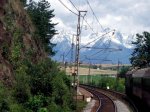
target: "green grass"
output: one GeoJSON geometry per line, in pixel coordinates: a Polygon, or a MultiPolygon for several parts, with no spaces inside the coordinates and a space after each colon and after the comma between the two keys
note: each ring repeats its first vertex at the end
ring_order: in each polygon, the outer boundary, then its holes
{"type": "Polygon", "coordinates": [[[124,93],[125,91],[125,79],[123,78],[118,78],[118,79],[117,81],[116,77],[109,75],[94,75],[90,76],[86,75],[81,75],[83,76],[79,76],[80,85],[81,84],[89,84],[94,86],[98,86],[98,87],[106,89],[109,87],[109,89],[118,91],[119,92],[120,92],[124,93]]]}
{"type": "Polygon", "coordinates": [[[86,107],[87,103],[86,101],[78,101],[77,104],[77,108],[76,112],[80,112],[86,107]]]}

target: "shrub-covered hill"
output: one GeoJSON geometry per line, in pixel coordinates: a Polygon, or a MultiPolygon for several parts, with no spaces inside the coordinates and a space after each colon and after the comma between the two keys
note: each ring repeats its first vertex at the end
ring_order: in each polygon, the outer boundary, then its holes
{"type": "MultiPolygon", "coordinates": [[[[49,52],[46,50],[52,50],[46,48],[50,47],[46,43],[49,38],[43,38],[40,34],[43,36],[48,34],[41,33],[37,28],[38,24],[35,24],[33,13],[30,13],[34,10],[29,10],[28,13],[25,11],[22,3],[20,0],[0,0],[0,111],[3,112],[70,112],[75,108],[72,97],[72,92],[70,86],[70,81],[67,77],[64,72],[60,71],[57,64],[47,57],[49,52]]],[[[44,1],[46,0],[42,0],[38,3],[43,5],[48,2],[44,1]]],[[[54,29],[50,29],[53,34],[55,34],[54,29]]],[[[49,26],[46,27],[49,29],[49,26]]],[[[52,25],[54,24],[49,24],[52,25]]]]}

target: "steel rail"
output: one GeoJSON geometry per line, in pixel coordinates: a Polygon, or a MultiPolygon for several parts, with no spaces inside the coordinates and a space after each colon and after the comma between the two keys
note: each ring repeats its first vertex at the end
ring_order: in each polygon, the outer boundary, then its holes
{"type": "Polygon", "coordinates": [[[108,96],[103,93],[102,93],[98,91],[93,88],[86,86],[79,86],[87,90],[97,97],[99,101],[99,106],[96,111],[97,112],[106,112],[104,110],[107,108],[105,106],[107,105],[102,105],[107,103],[110,105],[111,105],[111,111],[113,112],[117,112],[117,109],[115,104],[113,100],[108,96]]]}
{"type": "Polygon", "coordinates": [[[85,86],[93,88],[104,91],[105,92],[117,98],[126,103],[129,107],[133,109],[133,112],[138,112],[138,109],[137,108],[131,99],[130,100],[126,94],[115,91],[111,90],[103,89],[95,86],[87,85],[82,84],[82,86],[85,86]]]}

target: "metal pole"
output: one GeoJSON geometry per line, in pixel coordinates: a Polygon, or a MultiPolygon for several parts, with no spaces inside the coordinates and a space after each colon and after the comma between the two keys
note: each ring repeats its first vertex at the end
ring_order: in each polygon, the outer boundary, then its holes
{"type": "Polygon", "coordinates": [[[71,52],[70,67],[70,73],[72,76],[73,72],[73,59],[74,47],[74,38],[75,34],[74,36],[73,34],[72,39],[71,52]]]}
{"type": "Polygon", "coordinates": [[[79,91],[79,87],[78,89],[79,83],[79,51],[80,47],[79,49],[80,41],[80,37],[79,39],[80,33],[80,19],[81,11],[79,11],[78,20],[77,30],[77,34],[76,43],[77,41],[76,49],[77,47],[76,59],[77,63],[76,61],[77,67],[77,94],[79,91]]]}
{"type": "Polygon", "coordinates": [[[116,92],[117,90],[119,79],[119,60],[118,58],[118,63],[117,70],[116,83],[116,92]]]}
{"type": "Polygon", "coordinates": [[[81,31],[80,22],[81,13],[84,12],[88,12],[86,11],[78,11],[79,15],[78,13],[78,18],[77,31],[76,44],[76,50],[75,61],[75,65],[76,79],[76,85],[77,83],[76,88],[76,99],[77,101],[77,97],[79,90],[79,62],[80,48],[80,35],[81,31]]]}
{"type": "Polygon", "coordinates": [[[62,62],[63,70],[65,70],[65,53],[63,53],[62,55],[63,59],[62,57],[62,62]]]}
{"type": "MultiPolygon", "coordinates": [[[[89,66],[88,79],[88,85],[89,83],[91,70],[91,62],[90,61],[89,66]]],[[[89,60],[90,60],[90,59],[89,58],[89,60]]]]}

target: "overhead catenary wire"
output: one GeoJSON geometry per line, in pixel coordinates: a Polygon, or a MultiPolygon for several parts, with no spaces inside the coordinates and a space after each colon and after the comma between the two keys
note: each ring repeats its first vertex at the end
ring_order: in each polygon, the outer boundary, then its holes
{"type": "MultiPolygon", "coordinates": [[[[85,18],[85,14],[83,17],[81,14],[81,16],[86,23],[92,31],[94,33],[95,33],[93,29],[90,24],[89,24],[85,18]]],[[[77,11],[79,11],[75,5],[71,0],[69,0],[70,2],[77,11]]]]}
{"type": "Polygon", "coordinates": [[[107,33],[107,30],[106,32],[103,26],[100,22],[93,9],[92,6],[91,6],[89,1],[87,0],[86,1],[88,5],[91,10],[91,11],[93,14],[93,15],[100,26],[103,31],[107,33]]]}
{"type": "Polygon", "coordinates": [[[66,53],[65,57],[67,57],[71,51],[72,49],[71,47],[70,50],[66,53]]]}
{"type": "MultiPolygon", "coordinates": [[[[91,6],[88,0],[87,0],[87,4],[88,4],[92,12],[98,23],[99,25],[100,23],[101,28],[104,30],[103,26],[101,24],[98,19],[91,6]]],[[[72,13],[77,16],[79,16],[79,14],[73,11],[69,8],[68,8],[66,4],[61,1],[63,0],[58,0],[64,7],[72,13]]],[[[106,33],[100,36],[94,40],[88,43],[84,46],[82,47],[85,47],[99,39],[99,38],[104,36],[108,34],[113,31],[116,31],[114,30],[106,32],[104,32],[106,33]]],[[[86,23],[88,25],[92,32],[96,34],[94,31],[94,30],[85,18],[85,15],[81,15],[81,16],[86,23]]],[[[69,0],[73,7],[79,12],[79,11],[75,5],[71,0],[69,0]]],[[[69,54],[71,50],[69,50],[65,57],[69,54]]],[[[81,46],[80,50],[82,48],[81,46]]]]}
{"type": "Polygon", "coordinates": [[[90,8],[93,14],[100,26],[103,31],[104,29],[102,25],[98,19],[91,6],[88,0],[86,0],[88,5],[89,5],[90,8]]]}
{"type": "MultiPolygon", "coordinates": [[[[73,11],[69,8],[60,0],[58,1],[67,9],[74,14],[78,16],[78,14],[73,11]]],[[[81,16],[86,23],[93,32],[94,33],[95,33],[93,29],[87,21],[88,20],[85,20],[84,16],[85,18],[85,14],[83,17],[81,14],[81,16]]],[[[79,11],[72,1],[70,0],[69,0],[70,2],[77,11],[79,12],[79,11]]],[[[69,50],[69,51],[65,57],[68,55],[71,50],[69,50]]],[[[81,32],[80,31],[80,33],[81,33],[81,32]]]]}
{"type": "Polygon", "coordinates": [[[104,48],[95,47],[92,47],[86,46],[88,47],[83,47],[86,48],[97,49],[110,50],[123,50],[120,48],[116,49],[118,48],[110,48],[109,47],[107,48],[102,47],[104,48]]]}
{"type": "Polygon", "coordinates": [[[98,58],[100,59],[96,58],[91,58],[90,56],[90,58],[85,55],[85,58],[82,58],[82,62],[86,60],[93,60],[106,61],[112,61],[112,60],[105,58],[107,57],[103,58],[98,58]]]}
{"type": "Polygon", "coordinates": [[[69,1],[77,11],[79,11],[75,5],[71,0],[69,0],[69,1]]]}
{"type": "Polygon", "coordinates": [[[111,61],[113,60],[105,59],[100,59],[92,58],[87,59],[90,60],[94,60],[107,61],[111,61]]]}
{"type": "Polygon", "coordinates": [[[86,19],[82,16],[83,20],[84,20],[91,30],[92,32],[96,34],[96,31],[95,33],[93,29],[86,19]]]}
{"type": "MultiPolygon", "coordinates": [[[[60,0],[58,0],[64,7],[72,13],[76,15],[77,16],[79,15],[77,13],[73,11],[69,8],[60,0]]],[[[88,24],[87,20],[85,20],[84,16],[81,15],[81,16],[86,23],[92,31],[94,33],[95,33],[93,29],[89,23],[88,24]]],[[[79,11],[72,1],[70,0],[69,0],[70,2],[77,11],[79,11]]]]}
{"type": "Polygon", "coordinates": [[[113,31],[114,31],[116,30],[111,30],[111,31],[107,32],[104,34],[103,34],[97,38],[90,42],[89,42],[85,45],[80,48],[80,49],[85,47],[89,45],[97,40],[101,37],[102,37],[112,32],[113,31]]]}
{"type": "Polygon", "coordinates": [[[69,8],[60,0],[58,0],[64,7],[74,14],[78,16],[78,14],[73,11],[69,8]]]}
{"type": "Polygon", "coordinates": [[[90,57],[96,55],[101,52],[105,50],[102,49],[97,52],[91,55],[90,56],[90,57]]]}

